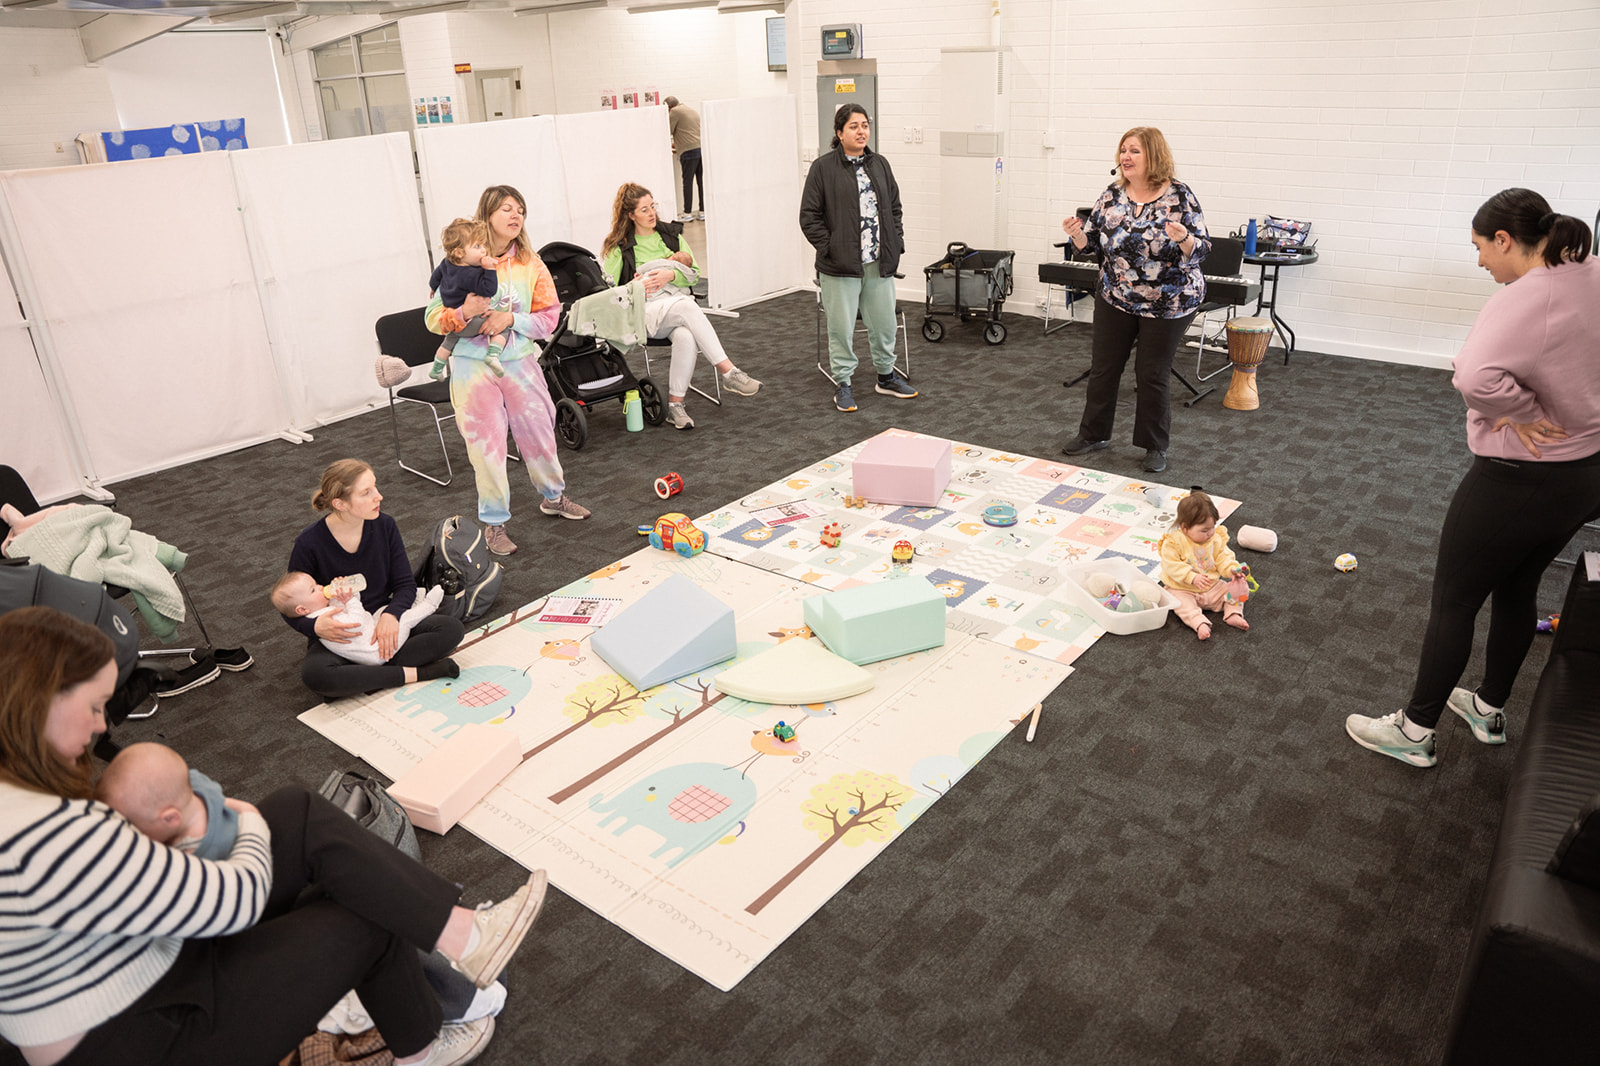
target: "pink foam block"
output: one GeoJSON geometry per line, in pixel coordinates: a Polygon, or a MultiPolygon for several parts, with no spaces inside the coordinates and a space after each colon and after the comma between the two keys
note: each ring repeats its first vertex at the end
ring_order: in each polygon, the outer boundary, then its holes
{"type": "Polygon", "coordinates": [[[918,437],[880,436],[868,442],[853,461],[853,493],[873,502],[924,507],[937,505],[951,477],[950,445],[948,441],[918,437]]]}
{"type": "Polygon", "coordinates": [[[521,763],[521,752],[517,737],[511,730],[478,724],[467,724],[388,787],[391,797],[407,811],[415,826],[440,834],[446,833],[493,788],[521,763]]]}

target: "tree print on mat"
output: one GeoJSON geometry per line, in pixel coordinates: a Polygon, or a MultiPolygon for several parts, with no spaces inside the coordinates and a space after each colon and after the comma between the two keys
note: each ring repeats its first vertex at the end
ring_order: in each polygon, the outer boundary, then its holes
{"type": "Polygon", "coordinates": [[[842,842],[847,847],[855,847],[869,841],[887,841],[901,830],[896,811],[917,796],[915,789],[898,781],[893,775],[881,775],[869,770],[862,770],[852,774],[836,774],[826,783],[815,786],[801,808],[806,814],[805,827],[818,833],[823,843],[745,909],[750,915],[758,914],[834,845],[842,842]]]}

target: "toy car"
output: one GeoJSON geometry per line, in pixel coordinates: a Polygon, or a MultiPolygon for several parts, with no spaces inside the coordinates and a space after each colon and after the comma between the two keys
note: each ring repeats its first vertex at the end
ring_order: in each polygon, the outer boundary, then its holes
{"type": "Polygon", "coordinates": [[[907,563],[911,561],[914,555],[914,548],[911,542],[907,540],[899,540],[893,546],[891,554],[894,562],[899,563],[907,563]]]}
{"type": "Polygon", "coordinates": [[[706,541],[705,534],[697,528],[687,516],[681,513],[673,512],[659,517],[649,538],[652,547],[663,550],[675,551],[682,557],[689,558],[704,550],[706,541]]]}
{"type": "Polygon", "coordinates": [[[781,742],[788,742],[794,739],[796,732],[795,728],[787,725],[781,719],[773,729],[773,734],[776,739],[781,742]]]}

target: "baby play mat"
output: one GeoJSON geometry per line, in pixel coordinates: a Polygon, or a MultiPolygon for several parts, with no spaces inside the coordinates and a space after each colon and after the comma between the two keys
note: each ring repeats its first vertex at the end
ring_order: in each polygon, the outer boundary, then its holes
{"type": "Polygon", "coordinates": [[[956,444],[951,486],[938,508],[843,508],[855,446],[700,520],[709,550],[690,559],[646,547],[470,634],[456,656],[462,676],[326,704],[304,713],[301,720],[391,777],[398,777],[468,721],[514,731],[525,759],[460,824],[529,868],[546,868],[554,885],[719,988],[730,989],[946,791],[1071,671],[1068,662],[1101,635],[1081,610],[1054,596],[1057,565],[1112,552],[1147,570],[1177,491],[1079,468],[956,444]],[[812,639],[802,625],[804,599],[866,580],[933,580],[951,601],[944,646],[867,665],[873,688],[839,700],[803,706],[755,704],[717,691],[714,676],[784,641],[812,639]],[[687,577],[734,609],[739,656],[691,676],[639,692],[608,667],[589,647],[595,628],[675,574],[687,577]],[[981,524],[981,509],[998,500],[1016,505],[1021,521],[1005,530],[981,524]],[[918,553],[909,567],[891,567],[887,552],[896,539],[913,539],[918,553]],[[821,548],[817,532],[830,520],[845,527],[838,549],[821,548]],[[797,731],[791,740],[773,735],[779,719],[797,731]],[[787,520],[768,527],[756,514],[787,520]]]}

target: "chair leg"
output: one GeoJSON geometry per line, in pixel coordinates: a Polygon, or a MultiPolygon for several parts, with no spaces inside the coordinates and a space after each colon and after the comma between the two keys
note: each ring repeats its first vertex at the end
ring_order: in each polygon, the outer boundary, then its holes
{"type": "Polygon", "coordinates": [[[1053,326],[1050,323],[1051,312],[1053,304],[1053,296],[1058,286],[1052,285],[1046,285],[1046,302],[1044,310],[1044,325],[1043,334],[1047,335],[1058,330],[1065,328],[1073,322],[1072,313],[1072,303],[1069,290],[1063,289],[1066,317],[1053,326]]]}
{"type": "MultiPolygon", "coordinates": [[[[694,384],[691,377],[690,391],[697,393],[711,402],[720,406],[723,402],[721,394],[720,379],[721,375],[712,367],[715,394],[709,393],[694,384]]],[[[645,367],[645,376],[652,376],[649,351],[649,345],[643,345],[645,367]]]]}
{"type": "Polygon", "coordinates": [[[398,398],[398,402],[417,403],[430,409],[447,469],[447,477],[442,480],[407,464],[403,459],[396,411],[397,399],[390,390],[390,406],[391,422],[398,465],[403,469],[441,486],[448,486],[453,479],[453,469],[440,425],[445,419],[440,418],[434,405],[404,398],[398,398]]]}
{"type": "MultiPolygon", "coordinates": [[[[1209,373],[1202,373],[1202,361],[1209,344],[1215,346],[1217,339],[1215,335],[1208,337],[1207,332],[1211,312],[1206,312],[1201,318],[1199,336],[1197,340],[1197,350],[1195,376],[1197,381],[1204,381],[1221,373],[1231,367],[1231,361],[1225,360],[1221,366],[1209,373]]],[[[1211,348],[1224,356],[1228,355],[1225,347],[1217,348],[1211,348]]],[[[1230,308],[1228,317],[1232,318],[1233,309],[1230,308]]]]}

